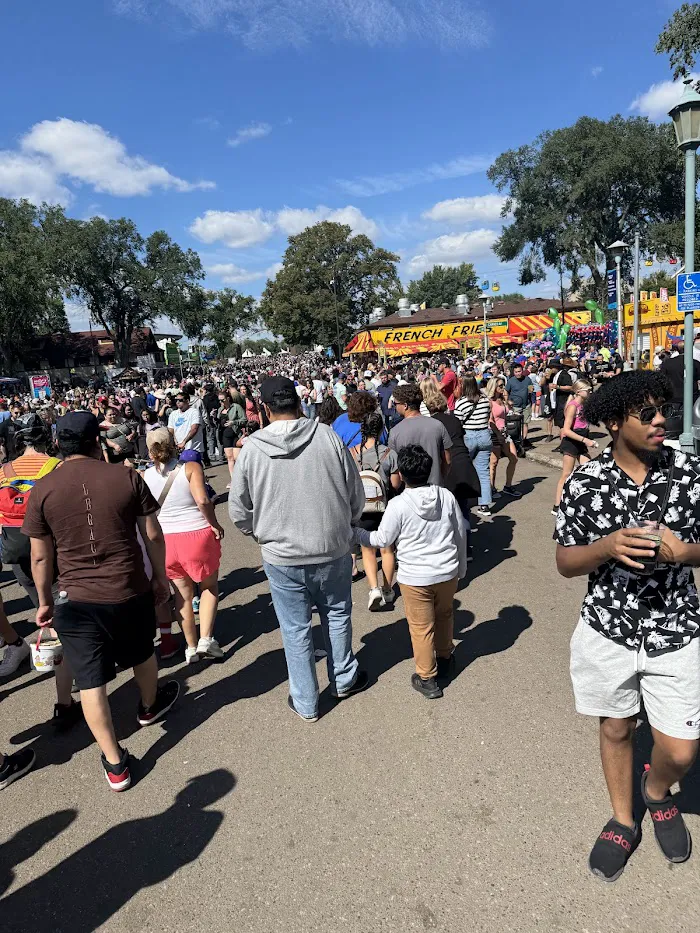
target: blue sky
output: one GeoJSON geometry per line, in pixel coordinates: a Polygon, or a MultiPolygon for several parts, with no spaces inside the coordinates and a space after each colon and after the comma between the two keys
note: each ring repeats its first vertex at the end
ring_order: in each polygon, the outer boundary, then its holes
{"type": "MultiPolygon", "coordinates": [[[[5,89],[0,126],[0,195],[64,203],[72,216],[132,217],[144,233],[164,228],[178,243],[199,250],[212,288],[227,284],[258,296],[283,254],[287,236],[319,218],[340,219],[401,255],[401,278],[406,281],[435,264],[473,261],[481,277],[499,281],[503,292],[517,288],[517,269],[499,264],[490,247],[500,227],[500,201],[484,174],[492,159],[506,149],[529,142],[542,130],[570,124],[580,116],[645,113],[658,120],[675,100],[667,60],[653,53],[656,37],[677,4],[663,0],[590,0],[585,6],[548,0],[472,2],[468,0],[62,0],[32,0],[31,4],[3,3],[0,16],[3,45],[0,78],[5,89]]],[[[555,279],[524,290],[530,295],[554,295],[555,279]]],[[[74,327],[86,326],[84,311],[71,309],[74,327]]]]}

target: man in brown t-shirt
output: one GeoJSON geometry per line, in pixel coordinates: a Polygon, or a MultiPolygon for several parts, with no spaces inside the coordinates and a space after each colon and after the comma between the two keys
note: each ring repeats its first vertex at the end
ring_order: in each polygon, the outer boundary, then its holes
{"type": "Polygon", "coordinates": [[[101,750],[104,772],[112,791],[126,790],[131,784],[128,752],[120,747],[115,737],[105,685],[116,677],[116,666],[132,667],[142,695],[136,719],[144,727],[163,717],[177,699],[180,687],[174,680],[159,686],[153,642],[155,631],[155,601],[167,599],[164,540],[156,515],[159,506],[138,473],[122,465],[103,462],[99,445],[99,423],[93,414],[81,411],[69,413],[57,421],[58,447],[65,460],[61,468],[36,482],[29,500],[22,531],[31,538],[32,572],[39,596],[38,625],[52,624],[58,633],[79,689],[85,718],[101,750]],[[149,583],[137,534],[138,526],[153,568],[153,584],[149,583]],[[51,587],[55,557],[57,561],[59,597],[55,606],[51,587]]]}

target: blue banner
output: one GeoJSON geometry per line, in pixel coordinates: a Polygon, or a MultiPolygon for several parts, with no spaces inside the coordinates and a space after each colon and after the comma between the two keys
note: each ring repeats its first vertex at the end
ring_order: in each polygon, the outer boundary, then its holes
{"type": "Polygon", "coordinates": [[[609,269],[606,274],[607,286],[607,305],[608,309],[617,309],[617,278],[616,269],[609,269]]]}

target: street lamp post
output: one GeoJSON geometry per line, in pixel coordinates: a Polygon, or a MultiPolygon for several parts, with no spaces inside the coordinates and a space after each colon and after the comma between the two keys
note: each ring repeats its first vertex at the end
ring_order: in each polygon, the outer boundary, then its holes
{"type": "Polygon", "coordinates": [[[622,359],[624,355],[623,311],[621,280],[621,262],[624,251],[629,247],[623,240],[618,240],[609,246],[608,249],[615,261],[616,265],[616,295],[618,331],[617,346],[618,353],[622,359]]]}
{"type": "MultiPolygon", "coordinates": [[[[685,82],[685,89],[680,102],[668,112],[673,121],[678,147],[685,155],[685,273],[694,272],[695,252],[696,170],[696,153],[700,143],[700,96],[692,86],[693,80],[689,78],[685,82]]],[[[684,375],[683,432],[680,438],[681,449],[687,452],[694,452],[693,427],[693,345],[694,312],[685,312],[683,333],[684,341],[684,375]]]]}
{"type": "Polygon", "coordinates": [[[486,359],[489,345],[488,340],[488,334],[487,317],[491,307],[491,300],[490,295],[483,293],[479,296],[479,299],[482,303],[483,307],[483,349],[484,359],[486,359]]]}

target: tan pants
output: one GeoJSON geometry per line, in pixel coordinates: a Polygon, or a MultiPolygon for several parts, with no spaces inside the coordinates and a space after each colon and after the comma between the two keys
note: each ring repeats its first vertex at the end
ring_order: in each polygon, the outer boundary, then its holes
{"type": "Polygon", "coordinates": [[[453,636],[454,624],[453,603],[458,583],[456,578],[447,582],[417,587],[400,583],[412,644],[417,673],[423,679],[435,677],[437,673],[436,657],[449,658],[453,652],[453,636]]]}

